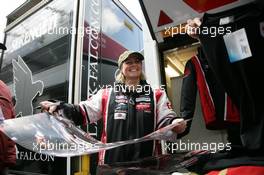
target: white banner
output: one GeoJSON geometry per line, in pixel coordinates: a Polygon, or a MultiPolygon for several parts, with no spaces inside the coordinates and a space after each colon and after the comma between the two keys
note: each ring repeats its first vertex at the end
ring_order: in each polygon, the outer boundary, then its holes
{"type": "Polygon", "coordinates": [[[35,115],[12,119],[2,121],[0,125],[0,130],[6,134],[10,138],[20,145],[32,151],[39,153],[62,157],[75,156],[89,154],[98,152],[101,150],[106,150],[129,144],[137,143],[149,140],[168,140],[175,139],[176,134],[171,131],[172,128],[178,125],[178,123],[172,124],[160,129],[141,138],[111,143],[103,143],[95,139],[87,133],[75,126],[70,120],[60,117],[55,117],[50,115],[46,113],[35,114],[35,115]]]}

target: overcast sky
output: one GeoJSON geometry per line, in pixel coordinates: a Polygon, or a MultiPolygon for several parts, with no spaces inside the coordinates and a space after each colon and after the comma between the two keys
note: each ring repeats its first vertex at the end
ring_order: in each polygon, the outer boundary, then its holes
{"type": "Polygon", "coordinates": [[[143,16],[140,5],[139,4],[139,0],[118,0],[125,6],[141,23],[143,16]]]}
{"type": "MultiPolygon", "coordinates": [[[[9,14],[18,7],[24,2],[27,0],[2,0],[0,8],[0,42],[3,42],[4,38],[4,33],[3,33],[6,26],[6,16],[9,14]]],[[[122,4],[123,4],[128,8],[126,9],[130,10],[133,15],[140,21],[142,20],[142,15],[140,7],[138,0],[120,0],[122,4]]]]}

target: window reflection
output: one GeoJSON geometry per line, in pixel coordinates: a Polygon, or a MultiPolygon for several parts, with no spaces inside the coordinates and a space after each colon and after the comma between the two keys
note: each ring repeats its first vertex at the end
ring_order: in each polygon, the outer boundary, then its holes
{"type": "MultiPolygon", "coordinates": [[[[7,49],[3,58],[3,62],[1,66],[0,79],[7,83],[13,91],[13,74],[12,59],[17,59],[19,54],[31,71],[33,75],[33,80],[40,80],[44,82],[44,90],[42,96],[38,96],[34,98],[32,104],[34,108],[39,105],[39,102],[45,100],[53,98],[67,102],[68,96],[69,62],[71,50],[71,36],[73,9],[74,0],[54,0],[24,20],[6,33],[6,43],[7,49]]],[[[26,174],[38,173],[43,174],[66,174],[66,159],[64,158],[45,159],[35,160],[33,156],[42,157],[17,145],[17,162],[16,166],[12,168],[11,173],[26,174]]],[[[41,111],[34,109],[33,114],[41,111]]]]}

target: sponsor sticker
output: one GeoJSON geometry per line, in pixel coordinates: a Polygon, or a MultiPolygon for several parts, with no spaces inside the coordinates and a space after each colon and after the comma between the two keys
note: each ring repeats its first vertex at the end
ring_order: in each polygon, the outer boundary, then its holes
{"type": "Polygon", "coordinates": [[[119,95],[115,97],[117,98],[115,99],[119,99],[117,100],[122,99],[127,99],[127,97],[123,95],[119,95]]]}
{"type": "Polygon", "coordinates": [[[151,101],[150,97],[138,97],[137,99],[136,97],[136,102],[150,102],[151,101]]]}
{"type": "Polygon", "coordinates": [[[141,103],[136,105],[136,110],[140,110],[149,111],[151,110],[151,106],[150,103],[141,103]]]}
{"type": "Polygon", "coordinates": [[[229,59],[231,63],[243,60],[252,56],[252,54],[248,40],[245,28],[243,28],[234,32],[223,36],[226,47],[228,53],[229,59]]]}
{"type": "Polygon", "coordinates": [[[114,115],[114,119],[117,120],[126,120],[126,113],[115,113],[114,115]]]}
{"type": "Polygon", "coordinates": [[[219,22],[219,25],[224,25],[234,22],[234,16],[228,16],[230,17],[221,18],[219,22]]]}
{"type": "Polygon", "coordinates": [[[118,103],[123,103],[127,104],[128,102],[128,100],[126,99],[116,99],[115,101],[118,103]]]}

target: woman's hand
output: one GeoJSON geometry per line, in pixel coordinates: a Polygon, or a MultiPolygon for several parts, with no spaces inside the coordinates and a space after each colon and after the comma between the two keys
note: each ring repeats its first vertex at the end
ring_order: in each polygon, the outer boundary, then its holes
{"type": "Polygon", "coordinates": [[[199,31],[200,30],[198,30],[201,24],[201,22],[200,18],[193,18],[195,19],[191,19],[187,20],[186,30],[188,35],[195,39],[198,39],[199,31]]]}
{"type": "Polygon", "coordinates": [[[187,122],[183,119],[181,118],[177,118],[179,119],[175,119],[172,121],[172,125],[173,124],[177,123],[177,125],[171,130],[177,133],[178,134],[180,134],[184,132],[187,126],[187,122]]]}
{"type": "Polygon", "coordinates": [[[41,103],[40,101],[41,111],[43,112],[47,112],[51,114],[57,115],[58,114],[57,111],[57,106],[59,106],[59,103],[57,102],[46,101],[42,101],[41,103]]]}

